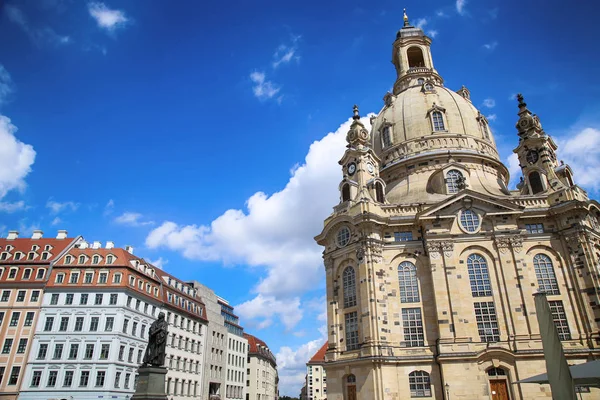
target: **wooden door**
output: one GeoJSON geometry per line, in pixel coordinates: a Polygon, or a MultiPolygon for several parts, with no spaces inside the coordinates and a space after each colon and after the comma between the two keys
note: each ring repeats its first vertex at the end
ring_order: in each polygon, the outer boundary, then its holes
{"type": "Polygon", "coordinates": [[[347,386],[347,391],[348,395],[347,400],[356,400],[356,386],[354,385],[351,385],[347,386]]]}
{"type": "Polygon", "coordinates": [[[490,384],[492,397],[491,396],[492,400],[509,400],[508,389],[506,380],[490,380],[490,384]]]}

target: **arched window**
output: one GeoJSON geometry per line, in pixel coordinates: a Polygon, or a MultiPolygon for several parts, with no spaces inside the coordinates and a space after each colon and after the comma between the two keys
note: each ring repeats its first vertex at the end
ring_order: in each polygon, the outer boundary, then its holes
{"type": "Polygon", "coordinates": [[[461,183],[463,180],[463,176],[461,172],[457,170],[453,169],[453,170],[448,171],[446,175],[446,179],[447,189],[449,194],[457,193],[459,191],[461,183]]]}
{"type": "Polygon", "coordinates": [[[423,67],[425,66],[423,54],[422,50],[418,47],[412,47],[407,50],[407,53],[409,68],[418,67],[423,67]]]}
{"type": "Polygon", "coordinates": [[[490,279],[486,260],[481,256],[477,254],[471,254],[467,259],[467,265],[471,288],[473,297],[491,296],[492,295],[490,279]]]}
{"type": "Polygon", "coordinates": [[[344,308],[356,306],[357,302],[356,297],[356,281],[354,268],[351,265],[344,270],[343,275],[343,290],[344,304],[344,308]]]}
{"type": "Polygon", "coordinates": [[[85,263],[85,257],[84,255],[80,255],[79,258],[78,263],[81,264],[85,263]]]}
{"type": "Polygon", "coordinates": [[[342,202],[349,201],[350,199],[350,188],[349,184],[344,184],[342,187],[342,202]]]}
{"type": "Polygon", "coordinates": [[[431,392],[430,377],[428,373],[424,371],[414,371],[409,374],[409,382],[411,397],[430,397],[432,396],[431,392]]]}
{"type": "Polygon", "coordinates": [[[106,263],[108,264],[112,264],[113,260],[113,256],[112,255],[108,255],[106,258],[106,263]]]}
{"type": "Polygon", "coordinates": [[[100,259],[101,258],[97,255],[94,255],[93,258],[93,264],[98,264],[100,259]]]}
{"type": "Polygon", "coordinates": [[[375,185],[376,198],[377,202],[382,203],[384,203],[385,202],[383,186],[380,182],[376,182],[375,185]]]}
{"type": "Polygon", "coordinates": [[[529,174],[529,181],[532,193],[533,194],[535,194],[543,192],[544,190],[541,177],[539,173],[536,171],[534,171],[529,174]]]}
{"type": "Polygon", "coordinates": [[[347,379],[347,383],[353,384],[356,383],[356,379],[355,375],[351,374],[349,375],[348,375],[347,379]]]}
{"type": "Polygon", "coordinates": [[[489,131],[489,127],[487,123],[482,119],[480,122],[481,132],[482,130],[482,135],[484,139],[489,140],[490,138],[489,131]]]}
{"type": "Polygon", "coordinates": [[[383,128],[382,133],[382,144],[384,148],[386,148],[392,145],[391,138],[391,130],[390,126],[387,126],[383,128]]]}
{"type": "Polygon", "coordinates": [[[533,259],[534,268],[536,276],[538,283],[538,290],[547,294],[556,295],[560,294],[556,278],[554,271],[552,262],[548,256],[544,254],[536,254],[533,259]]]}
{"type": "Polygon", "coordinates": [[[432,114],[433,131],[444,131],[445,129],[443,117],[442,113],[439,111],[434,111],[432,114]]]}
{"type": "Polygon", "coordinates": [[[417,274],[416,268],[414,264],[408,261],[404,261],[399,265],[398,270],[401,303],[412,303],[420,301],[417,274]]]}
{"type": "Polygon", "coordinates": [[[487,370],[487,375],[490,377],[506,376],[506,371],[504,370],[505,369],[492,367],[487,370]]]}

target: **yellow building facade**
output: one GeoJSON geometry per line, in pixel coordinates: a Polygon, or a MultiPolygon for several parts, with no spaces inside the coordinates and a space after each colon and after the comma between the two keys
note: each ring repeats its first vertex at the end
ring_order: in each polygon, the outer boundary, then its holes
{"type": "MultiPolygon", "coordinates": [[[[406,399],[410,398],[515,400],[552,398],[549,385],[513,383],[546,371],[533,296],[537,291],[545,291],[570,365],[600,358],[600,226],[598,220],[600,205],[577,185],[571,169],[557,160],[555,142],[543,129],[539,118],[529,110],[522,96],[518,97],[516,149],[524,178],[515,190],[508,190],[509,172],[501,161],[487,120],[471,103],[469,89],[448,90],[433,64],[429,38],[405,19],[404,27],[398,31],[391,56],[398,75],[392,93],[385,94],[383,110],[371,120],[371,130],[364,127],[355,105],[354,121],[347,135],[348,147],[341,161],[340,201],[315,240],[324,248],[328,312],[328,343],[325,361],[328,400],[406,399]]],[[[582,393],[584,399],[600,398],[600,389],[582,393]]]]}

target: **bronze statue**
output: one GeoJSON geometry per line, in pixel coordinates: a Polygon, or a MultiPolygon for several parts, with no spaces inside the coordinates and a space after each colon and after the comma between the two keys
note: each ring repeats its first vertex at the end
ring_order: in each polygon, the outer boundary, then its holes
{"type": "Polygon", "coordinates": [[[153,366],[162,367],[165,361],[165,351],[167,339],[167,332],[168,324],[165,320],[165,316],[164,312],[160,312],[156,321],[149,327],[149,339],[143,361],[143,366],[153,366]]]}

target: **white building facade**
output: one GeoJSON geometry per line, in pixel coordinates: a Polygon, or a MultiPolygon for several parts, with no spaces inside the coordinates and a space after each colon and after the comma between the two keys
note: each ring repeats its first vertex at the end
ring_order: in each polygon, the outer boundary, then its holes
{"type": "Polygon", "coordinates": [[[307,371],[305,387],[306,387],[306,398],[309,400],[327,400],[327,382],[324,357],[328,346],[327,341],[314,355],[307,364],[307,371]]]}
{"type": "Polygon", "coordinates": [[[276,359],[267,346],[265,342],[251,335],[245,334],[246,339],[248,340],[249,348],[247,363],[247,400],[276,400],[278,397],[278,374],[277,370],[276,359]]]}
{"type": "Polygon", "coordinates": [[[219,297],[218,302],[221,307],[221,314],[224,319],[224,324],[227,330],[227,371],[225,395],[225,399],[237,400],[246,398],[246,385],[245,381],[246,375],[246,367],[248,351],[248,342],[243,333],[243,329],[239,324],[239,317],[234,314],[234,308],[225,300],[219,297]]]}

